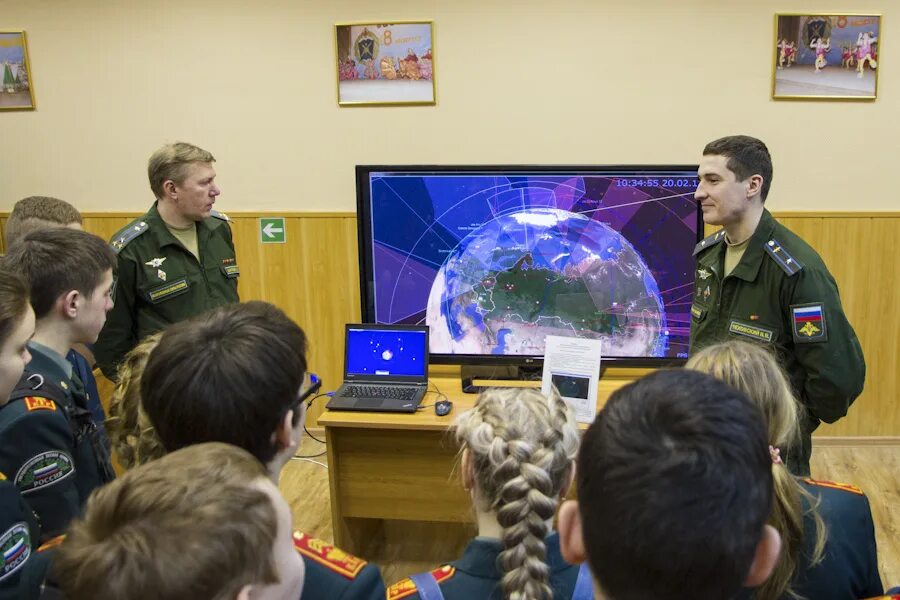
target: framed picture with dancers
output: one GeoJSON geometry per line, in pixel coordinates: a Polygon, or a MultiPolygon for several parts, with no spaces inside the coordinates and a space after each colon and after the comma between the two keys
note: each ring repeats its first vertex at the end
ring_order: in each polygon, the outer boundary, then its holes
{"type": "Polygon", "coordinates": [[[25,31],[0,31],[0,63],[2,63],[2,88],[0,88],[0,110],[34,110],[35,104],[26,40],[25,31]]]}
{"type": "Polygon", "coordinates": [[[772,67],[772,97],[778,99],[874,100],[878,91],[878,50],[881,40],[881,15],[843,14],[791,14],[775,14],[775,38],[772,44],[774,55],[772,67]]]}
{"type": "Polygon", "coordinates": [[[818,99],[875,100],[877,93],[881,15],[863,14],[792,14],[775,14],[775,25],[772,94],[773,99],[818,99]]]}
{"type": "Polygon", "coordinates": [[[398,21],[391,23],[355,23],[339,24],[335,25],[336,71],[338,104],[342,106],[367,105],[435,105],[435,83],[433,25],[432,21],[398,21]]]}

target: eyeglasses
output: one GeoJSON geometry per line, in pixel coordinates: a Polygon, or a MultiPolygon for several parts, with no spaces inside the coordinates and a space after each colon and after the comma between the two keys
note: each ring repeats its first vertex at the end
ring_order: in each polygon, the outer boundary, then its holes
{"type": "Polygon", "coordinates": [[[320,378],[315,374],[310,372],[308,373],[310,384],[308,388],[304,392],[300,394],[295,404],[297,406],[308,400],[309,405],[321,388],[322,382],[320,378]]]}

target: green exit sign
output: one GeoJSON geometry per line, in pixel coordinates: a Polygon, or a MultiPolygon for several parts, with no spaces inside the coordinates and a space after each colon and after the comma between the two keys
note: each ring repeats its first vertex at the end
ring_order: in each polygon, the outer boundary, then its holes
{"type": "Polygon", "coordinates": [[[281,217],[273,217],[271,218],[259,218],[260,241],[264,244],[269,243],[286,243],[286,235],[285,218],[281,217]]]}

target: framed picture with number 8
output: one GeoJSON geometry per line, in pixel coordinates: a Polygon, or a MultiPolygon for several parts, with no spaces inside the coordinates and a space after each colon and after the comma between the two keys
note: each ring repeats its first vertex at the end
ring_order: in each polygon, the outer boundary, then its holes
{"type": "Polygon", "coordinates": [[[338,103],[342,106],[367,105],[432,105],[436,103],[433,32],[433,23],[429,21],[399,21],[392,23],[361,23],[339,24],[335,25],[336,72],[338,103]]]}

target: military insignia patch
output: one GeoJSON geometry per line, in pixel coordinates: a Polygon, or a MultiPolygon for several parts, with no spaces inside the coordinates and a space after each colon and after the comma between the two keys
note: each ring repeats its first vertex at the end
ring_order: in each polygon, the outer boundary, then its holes
{"type": "Polygon", "coordinates": [[[222,269],[226,277],[232,279],[238,277],[240,274],[239,266],[235,265],[230,265],[228,266],[223,266],[222,269]]]}
{"type": "Polygon", "coordinates": [[[706,311],[695,304],[692,304],[691,309],[691,313],[693,318],[697,319],[698,321],[702,320],[705,315],[706,311]]]}
{"type": "Polygon", "coordinates": [[[189,287],[188,280],[184,278],[169,284],[155,288],[146,293],[150,302],[155,303],[187,292],[189,287]]]}
{"type": "Polygon", "coordinates": [[[731,320],[729,326],[729,332],[735,334],[749,337],[758,341],[771,342],[775,339],[775,331],[736,320],[731,320]]]}
{"type": "Polygon", "coordinates": [[[146,265],[154,268],[158,268],[162,266],[163,262],[168,258],[166,257],[157,257],[159,258],[154,258],[144,263],[146,265]]]}
{"type": "Polygon", "coordinates": [[[0,552],[2,552],[2,562],[0,562],[0,582],[24,566],[31,553],[31,543],[28,528],[26,522],[19,522],[4,532],[0,538],[0,552]]]}
{"type": "Polygon", "coordinates": [[[793,339],[795,343],[802,343],[823,342],[827,341],[827,330],[824,311],[824,307],[822,303],[808,303],[810,304],[794,305],[790,306],[793,335],[793,339]]]}
{"type": "Polygon", "coordinates": [[[75,470],[71,457],[66,453],[59,451],[47,451],[39,454],[26,461],[16,474],[15,484],[24,496],[38,489],[55,484],[71,475],[75,470]]]}
{"type": "Polygon", "coordinates": [[[56,411],[56,404],[50,399],[42,397],[29,397],[24,398],[27,411],[44,410],[49,410],[56,411]]]}
{"type": "Polygon", "coordinates": [[[160,280],[165,281],[167,280],[167,276],[166,272],[161,269],[157,269],[157,275],[160,280]]]}
{"type": "Polygon", "coordinates": [[[706,280],[707,278],[711,276],[711,272],[704,268],[700,268],[697,272],[697,276],[702,280],[706,280]]]}
{"type": "Polygon", "coordinates": [[[858,487],[853,485],[828,481],[822,480],[815,480],[808,478],[804,478],[804,481],[815,486],[836,489],[846,491],[858,495],[865,495],[863,491],[858,487]]]}
{"type": "MultiPolygon", "coordinates": [[[[387,600],[400,600],[418,592],[418,589],[414,581],[410,578],[406,578],[390,586],[387,590],[386,596],[387,600]]],[[[430,574],[438,585],[452,578],[455,573],[455,568],[449,565],[445,565],[431,571],[430,574]]]]}
{"type": "Polygon", "coordinates": [[[368,562],[349,554],[327,542],[306,535],[298,531],[293,533],[294,548],[308,558],[349,579],[354,579],[368,562]]]}

